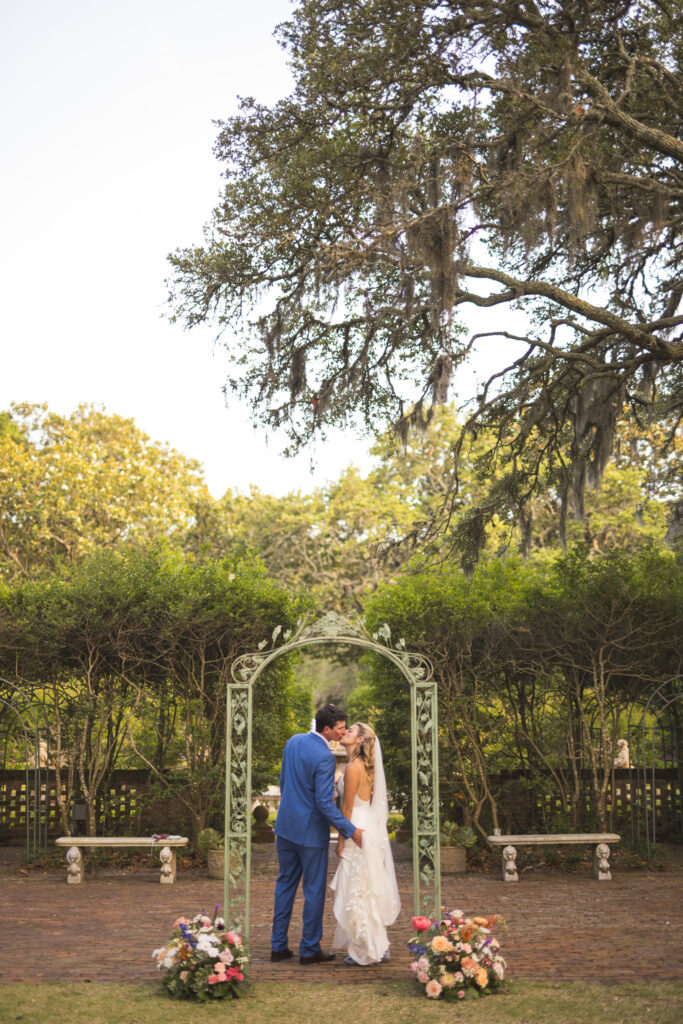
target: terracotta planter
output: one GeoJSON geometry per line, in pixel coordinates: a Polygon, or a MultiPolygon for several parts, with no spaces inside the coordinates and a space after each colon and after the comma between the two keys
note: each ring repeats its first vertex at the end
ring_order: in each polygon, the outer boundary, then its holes
{"type": "Polygon", "coordinates": [[[466,851],[464,847],[442,847],[440,848],[441,870],[441,874],[461,874],[466,872],[466,851]]]}

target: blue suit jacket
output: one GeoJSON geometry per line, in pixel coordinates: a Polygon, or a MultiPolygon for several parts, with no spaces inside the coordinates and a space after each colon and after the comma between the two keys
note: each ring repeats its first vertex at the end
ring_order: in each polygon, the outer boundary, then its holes
{"type": "Polygon", "coordinates": [[[327,847],[330,840],[330,824],[348,839],[357,828],[343,816],[334,802],[334,784],[335,758],[323,738],[312,733],[294,735],[288,740],[283,753],[280,780],[281,799],[275,826],[275,831],[277,835],[291,842],[308,847],[327,847]]]}

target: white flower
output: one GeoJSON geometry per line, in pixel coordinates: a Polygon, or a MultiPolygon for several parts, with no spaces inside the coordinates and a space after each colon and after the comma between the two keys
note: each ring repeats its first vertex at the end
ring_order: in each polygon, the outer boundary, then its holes
{"type": "Polygon", "coordinates": [[[198,935],[196,949],[210,956],[215,957],[219,956],[215,944],[216,940],[214,936],[201,933],[198,935]]]}
{"type": "Polygon", "coordinates": [[[160,947],[152,951],[152,959],[158,959],[158,958],[163,951],[165,947],[160,947]]]}
{"type": "Polygon", "coordinates": [[[502,964],[498,961],[493,963],[492,969],[497,978],[502,979],[504,976],[504,968],[502,964]]]}
{"type": "Polygon", "coordinates": [[[164,968],[169,969],[173,966],[175,959],[175,950],[169,950],[161,962],[161,966],[164,968]]]}

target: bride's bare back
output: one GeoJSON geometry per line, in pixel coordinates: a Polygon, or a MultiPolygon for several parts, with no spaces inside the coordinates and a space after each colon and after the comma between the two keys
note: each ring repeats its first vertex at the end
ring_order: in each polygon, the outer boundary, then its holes
{"type": "Polygon", "coordinates": [[[357,760],[349,763],[346,767],[344,775],[344,785],[343,808],[342,813],[350,818],[353,805],[356,796],[367,802],[372,798],[372,784],[362,763],[357,760]]]}

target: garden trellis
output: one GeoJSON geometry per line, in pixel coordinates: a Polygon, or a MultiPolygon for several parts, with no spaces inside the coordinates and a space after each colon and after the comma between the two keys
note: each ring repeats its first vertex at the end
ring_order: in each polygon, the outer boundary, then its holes
{"type": "Polygon", "coordinates": [[[258,651],[242,654],[231,667],[233,682],[228,684],[227,701],[224,904],[226,920],[249,938],[249,897],[251,870],[251,807],[252,715],[254,686],[262,672],[277,658],[292,651],[312,646],[327,645],[359,647],[385,657],[399,669],[409,685],[411,698],[412,806],[414,905],[416,915],[439,916],[441,904],[440,882],[437,689],[431,663],[424,655],[406,650],[403,639],[393,643],[387,624],[371,635],[361,623],[331,612],[316,621],[301,618],[294,633],[276,626],[270,640],[261,642],[258,651]]]}

